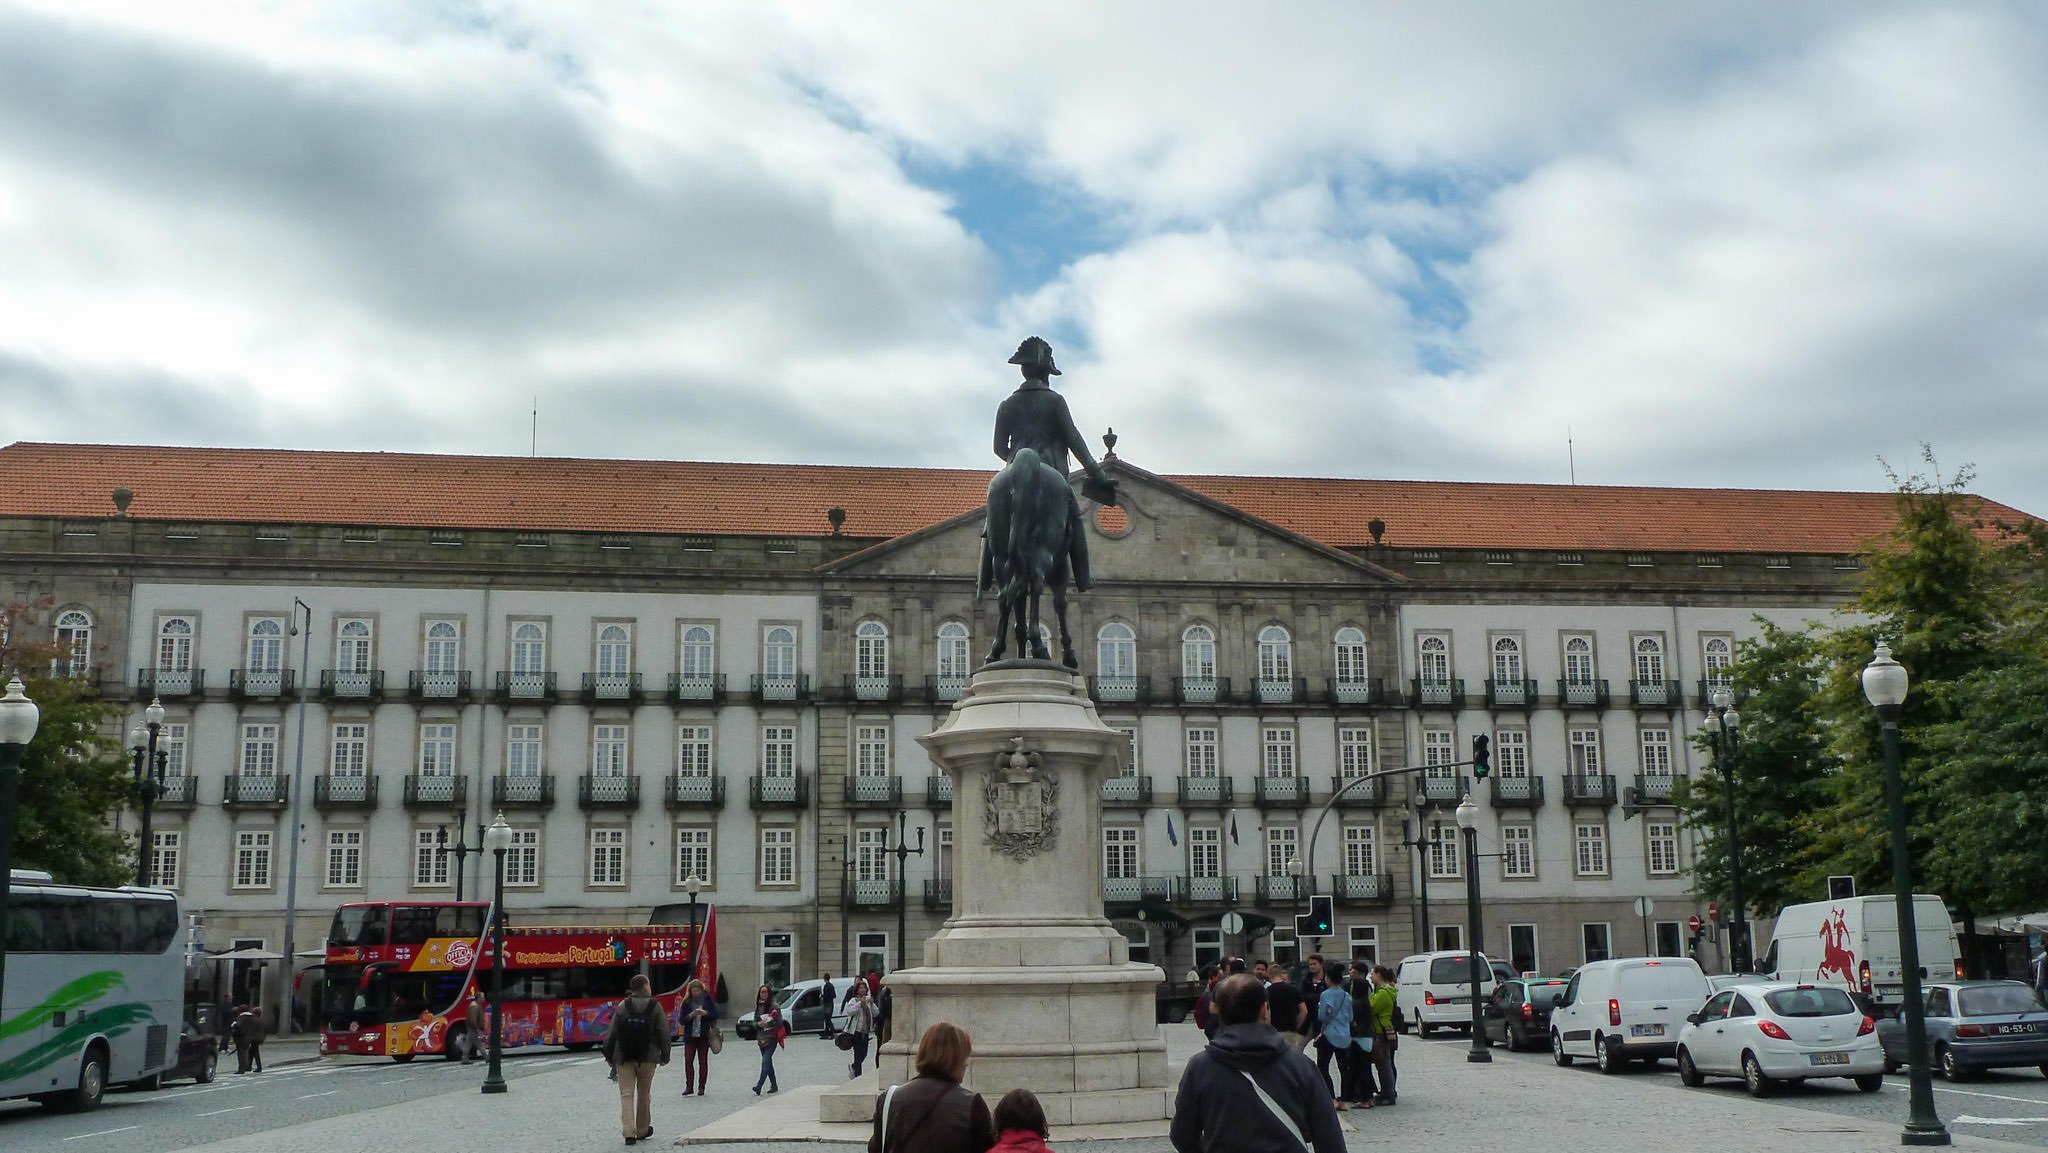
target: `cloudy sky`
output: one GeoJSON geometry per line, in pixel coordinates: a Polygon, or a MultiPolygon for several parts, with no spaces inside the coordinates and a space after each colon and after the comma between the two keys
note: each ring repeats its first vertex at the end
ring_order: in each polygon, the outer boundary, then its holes
{"type": "Polygon", "coordinates": [[[1242,3],[541,3],[402,0],[340,4],[0,3],[0,439],[468,452],[551,455],[988,466],[992,408],[1015,380],[1004,361],[1024,334],[1053,340],[1080,427],[1118,430],[1121,456],[1151,470],[1566,482],[1656,484],[1879,489],[1931,442],[1945,472],[1974,463],[1978,492],[2048,515],[2048,210],[2048,9],[2026,4],[1242,3]]]}

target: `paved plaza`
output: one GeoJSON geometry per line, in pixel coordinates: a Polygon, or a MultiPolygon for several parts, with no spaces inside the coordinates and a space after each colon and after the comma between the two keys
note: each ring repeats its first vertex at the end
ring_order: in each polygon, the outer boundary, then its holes
{"type": "MultiPolygon", "coordinates": [[[[176,1148],[222,1153],[384,1153],[395,1148],[446,1145],[458,1134],[461,1148],[515,1152],[619,1148],[615,1092],[597,1056],[549,1050],[507,1059],[509,1093],[490,1097],[477,1092],[484,1065],[327,1059],[294,1061],[295,1052],[280,1046],[266,1075],[222,1078],[213,1086],[176,1086],[158,1094],[116,1093],[99,1113],[66,1117],[19,1105],[0,1110],[0,1147],[12,1153],[153,1153],[176,1148]]],[[[1581,1153],[1682,1144],[1723,1153],[1861,1153],[1895,1149],[1906,1097],[1900,1077],[1871,1097],[1829,1084],[1790,1090],[1779,1100],[1755,1101],[1733,1084],[1699,1091],[1681,1088],[1668,1064],[1611,1078],[1584,1066],[1556,1069],[1545,1054],[1498,1054],[1490,1065],[1467,1064],[1465,1041],[1403,1039],[1400,1106],[1345,1114],[1352,1149],[1391,1147],[1410,1153],[1500,1146],[1537,1153],[1581,1153]]],[[[714,1062],[710,1096],[683,1098],[680,1065],[664,1069],[657,1079],[656,1147],[682,1145],[693,1153],[812,1153],[865,1140],[862,1128],[817,1124],[816,1094],[845,1076],[844,1054],[816,1037],[795,1038],[779,1060],[784,1093],[757,1099],[748,1090],[756,1065],[752,1045],[732,1042],[714,1062]]],[[[1937,1088],[1937,1103],[1960,1149],[2015,1150],[2048,1148],[2048,1082],[2030,1071],[1937,1088]]],[[[1160,1126],[1088,1133],[1055,1131],[1052,1144],[1063,1153],[1158,1153],[1171,1149],[1160,1126]]],[[[1166,1027],[1170,1052],[1177,1062],[1198,1048],[1201,1035],[1185,1025],[1166,1027]]]]}

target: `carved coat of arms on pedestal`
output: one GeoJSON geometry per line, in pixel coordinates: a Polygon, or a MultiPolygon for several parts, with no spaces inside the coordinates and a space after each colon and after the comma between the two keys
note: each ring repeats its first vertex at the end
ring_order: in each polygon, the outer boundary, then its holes
{"type": "Polygon", "coordinates": [[[984,783],[984,826],[988,842],[1004,854],[1020,861],[1052,848],[1057,840],[1059,779],[1053,770],[1044,764],[1039,752],[1025,750],[1023,737],[1012,737],[1012,749],[996,755],[984,783]]]}

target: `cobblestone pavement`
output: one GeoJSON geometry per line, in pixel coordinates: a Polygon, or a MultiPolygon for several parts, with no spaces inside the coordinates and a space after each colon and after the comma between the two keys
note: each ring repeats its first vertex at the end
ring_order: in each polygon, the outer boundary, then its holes
{"type": "MultiPolygon", "coordinates": [[[[1545,1054],[1498,1054],[1491,1064],[1468,1064],[1463,1039],[1404,1039],[1401,1049],[1401,1103],[1397,1108],[1348,1113],[1350,1148],[1396,1147],[1406,1153],[1508,1146],[1529,1153],[1582,1153],[1671,1145],[1674,1141],[1723,1153],[1862,1153],[1896,1149],[1905,1107],[1903,1084],[1869,1097],[1824,1085],[1789,1093],[1781,1100],[1755,1101],[1735,1089],[1685,1090],[1668,1063],[1610,1078],[1584,1067],[1556,1069],[1545,1054]],[[1829,1111],[1844,1102],[1854,1103],[1856,1112],[1829,1111]]],[[[618,1148],[616,1093],[595,1056],[559,1054],[521,1060],[508,1094],[484,1097],[468,1077],[437,1092],[213,1140],[198,1135],[151,1142],[148,1150],[193,1149],[213,1153],[375,1153],[425,1144],[444,1145],[459,1133],[461,1147],[514,1153],[618,1148]]],[[[759,1103],[748,1090],[757,1064],[753,1046],[734,1042],[713,1063],[711,1094],[684,1099],[679,1065],[657,1075],[654,1144],[661,1148],[691,1130],[759,1103]]],[[[2048,1133],[2016,1126],[1989,1134],[1971,1118],[1988,1118],[1992,1106],[2008,1107],[2010,1116],[2048,1116],[2029,1094],[2048,1082],[2014,1076],[1943,1088],[1937,1103],[1955,1131],[1957,1149],[2034,1151],[2048,1145],[2048,1133]]],[[[799,1038],[778,1059],[783,1086],[833,1083],[847,1075],[843,1053],[816,1038],[799,1038]]],[[[107,1153],[119,1136],[99,1137],[90,1129],[45,1135],[23,1126],[0,1130],[0,1143],[11,1153],[107,1153]]],[[[1062,1141],[1056,1132],[1052,1144],[1064,1153],[1161,1153],[1171,1147],[1164,1137],[1094,1142],[1062,1141]]],[[[349,1079],[324,1060],[259,1091],[297,1095],[349,1079]]],[[[693,1153],[815,1153],[849,1145],[734,1143],[689,1146],[693,1153]]],[[[1178,1061],[1200,1046],[1192,1025],[1167,1028],[1170,1054],[1178,1061]]],[[[404,1076],[387,1064],[376,1071],[382,1082],[404,1076]]],[[[416,1065],[407,1070],[440,1077],[434,1066],[416,1065]]]]}

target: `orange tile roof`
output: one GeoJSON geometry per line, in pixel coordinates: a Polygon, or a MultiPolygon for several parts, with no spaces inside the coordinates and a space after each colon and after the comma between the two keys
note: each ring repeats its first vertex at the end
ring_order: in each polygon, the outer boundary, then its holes
{"type": "MultiPolygon", "coordinates": [[[[991,471],[976,470],[57,444],[22,442],[0,448],[0,515],[90,518],[112,514],[111,491],[124,485],[135,493],[128,514],[139,519],[631,533],[809,536],[829,534],[828,508],[846,509],[845,535],[884,540],[980,507],[991,471]]],[[[1893,522],[1890,493],[1648,488],[1277,477],[1169,476],[1161,478],[1335,548],[1370,545],[1369,521],[1385,521],[1385,543],[1392,547],[1849,554],[1893,522]]],[[[1981,501],[1987,519],[2030,519],[2005,505],[1981,501]]]]}

